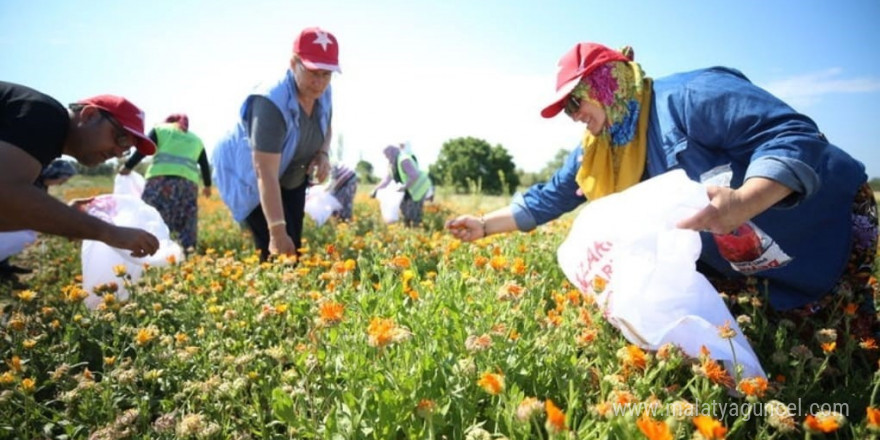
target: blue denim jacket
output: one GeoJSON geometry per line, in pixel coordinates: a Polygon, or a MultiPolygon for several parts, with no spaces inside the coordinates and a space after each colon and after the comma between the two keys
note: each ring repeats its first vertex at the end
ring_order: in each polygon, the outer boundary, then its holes
{"type": "MultiPolygon", "coordinates": [[[[280,171],[287,169],[293,159],[299,137],[299,106],[292,71],[288,69],[286,75],[273,84],[258,86],[253,94],[248,97],[241,106],[239,120],[235,127],[220,140],[212,152],[211,161],[214,182],[222,199],[230,209],[235,220],[239,222],[243,221],[260,203],[256,175],[253,165],[252,150],[248,141],[248,129],[245,125],[246,110],[252,101],[252,96],[259,95],[266,96],[278,107],[284,119],[287,131],[281,153],[280,171]]],[[[331,88],[330,85],[319,99],[320,122],[322,131],[325,137],[330,124],[331,110],[331,88]]]]}
{"type": "MultiPolygon", "coordinates": [[[[793,258],[789,265],[760,272],[755,275],[768,280],[771,306],[782,310],[800,306],[817,299],[831,290],[844,270],[850,251],[851,229],[850,211],[856,191],[867,179],[863,165],[825,139],[814,122],[769,93],[753,84],[738,71],[721,66],[673,75],[655,80],[648,132],[646,169],[643,180],[676,169],[683,169],[692,180],[699,181],[702,173],[728,164],[734,172],[730,187],[737,188],[749,177],[767,177],[794,189],[794,194],[751,220],[793,258]]],[[[536,185],[514,197],[511,206],[518,229],[530,230],[578,207],[587,199],[576,194],[578,187],[575,179],[583,152],[579,144],[549,182],[536,185]]],[[[702,233],[703,248],[700,260],[727,276],[741,277],[720,254],[710,234],[702,233]]]]}

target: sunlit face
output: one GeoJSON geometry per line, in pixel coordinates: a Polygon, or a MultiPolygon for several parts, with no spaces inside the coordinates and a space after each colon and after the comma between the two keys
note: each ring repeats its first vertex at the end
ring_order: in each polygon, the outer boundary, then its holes
{"type": "Polygon", "coordinates": [[[292,61],[293,67],[295,72],[294,76],[299,93],[305,97],[313,99],[319,98],[324,92],[329,85],[332,78],[333,72],[329,70],[317,69],[313,70],[309,69],[302,63],[300,59],[295,57],[292,61]]]}
{"type": "Polygon", "coordinates": [[[599,135],[605,127],[606,123],[606,114],[603,107],[597,103],[591,100],[585,100],[579,99],[573,95],[569,95],[565,102],[564,112],[576,122],[582,122],[586,124],[589,131],[594,135],[599,135]]]}
{"type": "Polygon", "coordinates": [[[94,108],[87,108],[82,111],[81,129],[82,133],[81,140],[74,150],[69,153],[85,166],[94,166],[114,157],[119,158],[137,142],[135,136],[122,127],[110,114],[94,108]]]}

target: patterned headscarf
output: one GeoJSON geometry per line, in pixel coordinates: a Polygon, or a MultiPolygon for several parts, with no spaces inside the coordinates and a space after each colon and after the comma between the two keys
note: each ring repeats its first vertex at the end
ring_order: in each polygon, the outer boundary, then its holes
{"type": "MultiPolygon", "coordinates": [[[[587,128],[582,142],[584,153],[583,161],[576,177],[580,189],[589,200],[595,200],[606,195],[621,191],[639,182],[644,172],[647,147],[647,130],[652,94],[652,80],[645,76],[639,64],[632,61],[609,61],[596,68],[577,84],[571,94],[577,98],[600,105],[606,113],[606,125],[598,135],[594,135],[587,128]]],[[[631,60],[633,54],[631,48],[624,48],[621,52],[631,60]]]]}
{"type": "Polygon", "coordinates": [[[168,116],[165,120],[166,123],[174,123],[176,122],[183,132],[188,132],[189,123],[188,116],[183,113],[175,113],[177,114],[172,114],[168,116]]]}

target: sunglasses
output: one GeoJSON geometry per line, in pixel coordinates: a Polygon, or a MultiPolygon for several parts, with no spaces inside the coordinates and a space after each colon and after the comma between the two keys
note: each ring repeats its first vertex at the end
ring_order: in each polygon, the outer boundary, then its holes
{"type": "Polygon", "coordinates": [[[117,146],[127,149],[133,147],[135,142],[134,137],[125,129],[108,113],[104,111],[99,112],[105,120],[106,119],[112,126],[114,130],[114,135],[117,146]]]}
{"type": "Polygon", "coordinates": [[[572,116],[580,110],[581,100],[572,94],[571,94],[565,99],[564,111],[568,116],[572,116]]]}

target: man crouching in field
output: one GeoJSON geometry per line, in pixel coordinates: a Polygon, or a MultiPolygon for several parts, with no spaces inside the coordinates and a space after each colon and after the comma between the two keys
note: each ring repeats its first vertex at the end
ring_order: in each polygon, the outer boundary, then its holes
{"type": "Polygon", "coordinates": [[[101,241],[113,247],[130,250],[133,257],[141,257],[154,254],[160,245],[157,238],[144,230],[115,226],[66,205],[34,185],[42,168],[63,154],[71,156],[84,165],[95,166],[112,157],[119,157],[133,146],[145,154],[154,154],[156,145],[143,134],[144,118],[143,112],[125,98],[109,95],[102,95],[82,100],[66,108],[50,96],[21,85],[0,81],[0,207],[0,231],[28,229],[75,239],[87,239],[101,241]]]}

